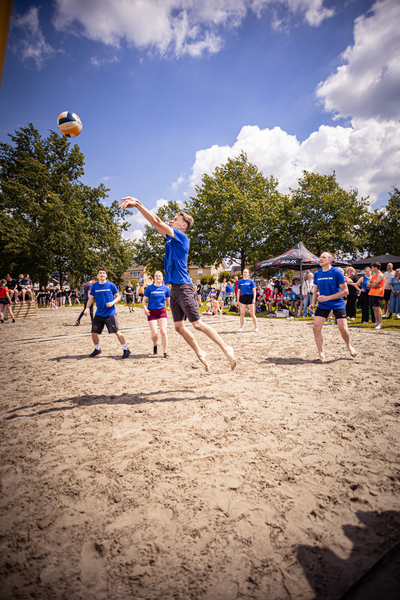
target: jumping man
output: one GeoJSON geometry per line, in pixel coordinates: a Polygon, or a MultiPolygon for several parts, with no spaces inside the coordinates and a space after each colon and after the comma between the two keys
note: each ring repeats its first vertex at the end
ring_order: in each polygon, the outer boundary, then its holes
{"type": "Polygon", "coordinates": [[[186,316],[195,329],[205,334],[220,347],[228,359],[232,370],[237,366],[233,348],[225,343],[215,330],[201,321],[197,303],[194,298],[193,287],[187,268],[187,262],[189,247],[189,240],[186,233],[193,224],[193,218],[182,211],[172,219],[170,227],[157,216],[145,208],[139,200],[131,197],[122,198],[120,209],[133,208],[138,208],[139,212],[146,218],[167,241],[165,249],[165,284],[171,284],[171,310],[176,331],[180,334],[194,351],[208,373],[209,368],[205,352],[201,350],[194,336],[184,325],[184,317],[186,316]]]}
{"type": "Polygon", "coordinates": [[[351,346],[349,333],[347,325],[347,320],[346,309],[343,297],[348,295],[348,288],[343,274],[337,269],[331,266],[333,256],[328,252],[322,252],[320,259],[320,264],[321,268],[314,274],[314,291],[309,311],[313,311],[315,306],[318,292],[320,293],[318,300],[318,307],[315,312],[313,330],[318,352],[318,356],[312,360],[324,362],[325,358],[323,344],[322,327],[332,309],[337,321],[337,324],[340,332],[352,357],[357,355],[356,350],[351,346]]]}

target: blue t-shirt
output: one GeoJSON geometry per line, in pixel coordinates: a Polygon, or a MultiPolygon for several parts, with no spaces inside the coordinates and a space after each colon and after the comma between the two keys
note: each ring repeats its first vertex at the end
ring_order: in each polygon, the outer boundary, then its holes
{"type": "Polygon", "coordinates": [[[90,295],[93,296],[96,302],[97,309],[96,310],[96,315],[102,317],[108,317],[116,314],[116,310],[115,305],[110,306],[112,307],[107,307],[106,304],[114,300],[114,295],[118,293],[118,290],[114,283],[107,281],[103,284],[100,284],[100,282],[95,282],[92,286],[90,291],[90,295]]]}
{"type": "Polygon", "coordinates": [[[292,300],[296,300],[297,298],[297,297],[296,293],[292,291],[290,294],[287,292],[286,291],[285,298],[288,298],[292,300]]]}
{"type": "Polygon", "coordinates": [[[226,287],[226,294],[228,295],[233,293],[233,286],[229,284],[227,284],[226,287]]]}
{"type": "Polygon", "coordinates": [[[168,284],[172,283],[177,284],[192,284],[190,277],[187,270],[187,263],[189,247],[189,240],[186,234],[179,230],[175,229],[174,230],[175,237],[166,236],[167,241],[165,248],[164,268],[165,272],[165,283],[168,284]]]}
{"type": "Polygon", "coordinates": [[[253,291],[255,288],[255,284],[253,280],[249,279],[243,279],[238,282],[238,290],[240,290],[240,295],[253,295],[253,291]]]}
{"type": "Polygon", "coordinates": [[[370,291],[368,290],[371,288],[367,287],[367,283],[371,280],[371,277],[366,277],[364,274],[363,278],[362,287],[363,290],[370,291]]]}
{"type": "MultiPolygon", "coordinates": [[[[329,270],[324,272],[323,269],[319,269],[314,275],[314,284],[318,286],[319,295],[329,296],[335,294],[340,291],[340,285],[346,282],[343,274],[339,270],[332,266],[329,270]]],[[[343,308],[345,307],[345,302],[343,297],[323,302],[318,301],[318,308],[333,310],[343,308]]]]}
{"type": "Polygon", "coordinates": [[[170,297],[170,292],[167,286],[163,284],[159,286],[152,284],[145,289],[144,296],[149,298],[148,303],[148,308],[157,310],[161,309],[165,307],[165,300],[170,297]]]}

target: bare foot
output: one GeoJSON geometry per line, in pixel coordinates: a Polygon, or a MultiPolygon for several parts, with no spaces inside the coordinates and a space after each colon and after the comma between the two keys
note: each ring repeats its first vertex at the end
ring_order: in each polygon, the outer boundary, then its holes
{"type": "Polygon", "coordinates": [[[352,357],[356,357],[357,355],[357,351],[351,346],[349,346],[348,349],[350,353],[350,354],[352,357]]]}
{"type": "Polygon", "coordinates": [[[236,357],[235,359],[234,351],[233,347],[229,346],[227,346],[227,351],[226,349],[225,353],[230,363],[232,372],[234,370],[237,364],[236,357]]]}
{"type": "Polygon", "coordinates": [[[323,354],[319,354],[319,355],[311,359],[311,362],[320,362],[324,363],[325,361],[325,355],[323,354]]]}
{"type": "Polygon", "coordinates": [[[200,361],[205,367],[205,371],[208,372],[209,372],[209,365],[206,359],[207,353],[201,350],[198,356],[198,357],[200,361]]]}

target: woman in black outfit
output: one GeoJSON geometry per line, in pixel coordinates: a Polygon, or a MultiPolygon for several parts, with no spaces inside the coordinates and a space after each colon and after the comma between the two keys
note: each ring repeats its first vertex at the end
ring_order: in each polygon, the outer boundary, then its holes
{"type": "Polygon", "coordinates": [[[356,303],[360,290],[358,286],[358,279],[355,275],[355,269],[352,267],[348,267],[346,270],[347,281],[348,287],[348,293],[346,307],[347,317],[351,320],[355,320],[356,316],[356,303]]]}

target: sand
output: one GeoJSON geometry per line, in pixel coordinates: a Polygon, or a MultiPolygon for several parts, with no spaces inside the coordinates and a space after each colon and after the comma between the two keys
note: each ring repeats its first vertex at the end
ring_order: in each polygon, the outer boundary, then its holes
{"type": "MultiPolygon", "coordinates": [[[[335,325],[324,326],[327,362],[319,365],[308,362],[316,354],[311,324],[275,319],[260,319],[258,335],[247,318],[243,335],[236,333],[239,320],[232,315],[207,319],[236,351],[239,365],[233,373],[221,351],[202,334],[194,333],[208,354],[212,371],[207,373],[169,321],[170,360],[154,356],[148,327],[141,308],[129,315],[126,307],[118,306],[118,317],[132,354],[128,360],[121,360],[122,352],[115,335],[101,335],[102,355],[92,360],[89,317],[83,320],[80,328],[73,326],[80,307],[56,311],[39,310],[38,318],[1,326],[2,348],[0,546],[1,599],[26,598],[82,600],[123,599],[233,600],[238,599],[337,599],[400,539],[399,394],[400,335],[394,332],[351,330],[352,341],[359,354],[351,359],[335,325]]],[[[353,598],[398,598],[400,559],[397,551],[353,598]]]]}

